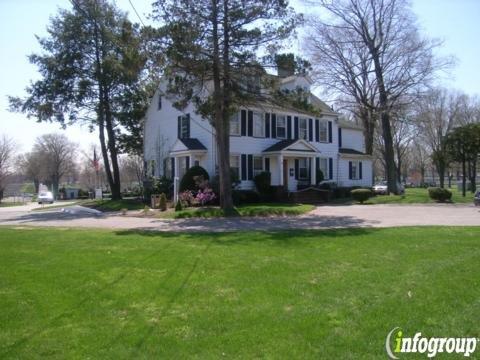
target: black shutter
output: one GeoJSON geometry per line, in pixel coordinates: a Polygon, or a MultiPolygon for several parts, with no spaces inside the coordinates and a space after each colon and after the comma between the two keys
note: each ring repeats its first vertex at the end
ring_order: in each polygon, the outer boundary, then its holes
{"type": "Polygon", "coordinates": [[[353,176],[352,165],[352,161],[349,161],[349,179],[351,180],[353,176]]]}
{"type": "Polygon", "coordinates": [[[272,116],[272,138],[276,138],[277,137],[276,130],[276,114],[273,113],[272,116]]]}
{"type": "Polygon", "coordinates": [[[175,177],[175,158],[172,157],[171,160],[171,170],[172,172],[171,177],[172,181],[175,177]]]}
{"type": "Polygon", "coordinates": [[[342,146],[342,128],[338,128],[338,145],[340,149],[342,146]]]}
{"type": "Polygon", "coordinates": [[[250,180],[254,179],[253,178],[253,155],[248,155],[248,175],[247,179],[250,180]]]}
{"type": "Polygon", "coordinates": [[[251,137],[252,135],[253,137],[253,111],[249,110],[248,113],[248,119],[247,124],[248,122],[247,131],[247,135],[251,137]]]}
{"type": "Polygon", "coordinates": [[[299,121],[298,117],[294,117],[294,138],[296,141],[299,137],[299,121]]]}
{"type": "Polygon", "coordinates": [[[241,110],[241,136],[246,136],[247,134],[247,115],[246,110],[241,110]]]}
{"type": "Polygon", "coordinates": [[[311,185],[312,177],[312,167],[313,163],[312,162],[312,158],[309,158],[308,167],[308,176],[309,182],[311,185]]]}
{"type": "Polygon", "coordinates": [[[291,116],[287,116],[287,139],[292,139],[292,121],[291,116]]]}
{"type": "Polygon", "coordinates": [[[295,159],[295,179],[299,180],[298,179],[299,175],[299,159],[295,159]]]}
{"type": "Polygon", "coordinates": [[[330,120],[328,123],[328,131],[329,143],[332,143],[333,139],[332,134],[332,123],[330,120]]]}
{"type": "Polygon", "coordinates": [[[270,137],[270,113],[265,113],[265,137],[268,138],[270,137]]]}
{"type": "Polygon", "coordinates": [[[316,142],[319,142],[319,123],[320,123],[318,119],[315,119],[315,136],[316,142]]]}
{"type": "Polygon", "coordinates": [[[309,133],[308,138],[311,143],[313,140],[313,121],[310,117],[309,122],[309,133]]]}
{"type": "Polygon", "coordinates": [[[187,131],[186,138],[190,138],[190,114],[188,114],[186,115],[187,131]]]}
{"type": "Polygon", "coordinates": [[[333,180],[333,158],[329,158],[329,179],[332,180],[333,180]]]}
{"type": "Polygon", "coordinates": [[[241,157],[241,180],[247,180],[247,156],[246,154],[242,154],[241,157]]]}
{"type": "Polygon", "coordinates": [[[359,165],[359,179],[362,179],[362,163],[360,160],[359,165]]]}
{"type": "MultiPolygon", "coordinates": [[[[317,156],[315,159],[315,170],[317,173],[320,167],[320,163],[319,165],[320,160],[317,156]]],[[[316,179],[317,181],[318,183],[318,178],[316,179]]]]}
{"type": "Polygon", "coordinates": [[[180,116],[178,116],[177,121],[177,138],[179,139],[183,138],[181,136],[181,121],[182,117],[180,116]]]}
{"type": "Polygon", "coordinates": [[[188,155],[186,158],[186,169],[188,170],[190,167],[190,158],[188,155]]]}
{"type": "Polygon", "coordinates": [[[270,172],[270,158],[266,157],[265,158],[265,170],[266,172],[270,172]]]}

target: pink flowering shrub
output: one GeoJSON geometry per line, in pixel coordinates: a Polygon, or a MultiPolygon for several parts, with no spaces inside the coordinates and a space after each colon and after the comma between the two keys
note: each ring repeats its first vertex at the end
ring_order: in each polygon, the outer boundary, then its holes
{"type": "Polygon", "coordinates": [[[204,188],[198,191],[195,197],[196,202],[202,206],[211,202],[216,198],[216,196],[211,188],[205,187],[204,188]]]}
{"type": "Polygon", "coordinates": [[[179,199],[183,206],[187,207],[190,206],[194,205],[195,201],[195,196],[193,192],[194,191],[186,190],[188,191],[180,192],[179,195],[179,199]]]}

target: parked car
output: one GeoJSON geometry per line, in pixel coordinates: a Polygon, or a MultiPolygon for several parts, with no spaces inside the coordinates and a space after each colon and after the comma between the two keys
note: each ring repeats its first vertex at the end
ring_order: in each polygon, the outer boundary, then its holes
{"type": "MultiPolygon", "coordinates": [[[[383,195],[387,194],[388,190],[387,182],[385,181],[383,181],[378,183],[373,186],[373,192],[377,195],[383,195]]],[[[405,191],[405,187],[401,183],[397,183],[397,186],[399,193],[403,195],[405,191]]]]}
{"type": "Polygon", "coordinates": [[[40,192],[37,198],[38,204],[50,203],[51,205],[54,201],[54,198],[52,192],[40,192]]]}
{"type": "Polygon", "coordinates": [[[480,190],[478,190],[475,195],[474,198],[474,205],[476,206],[480,206],[480,190]]]}

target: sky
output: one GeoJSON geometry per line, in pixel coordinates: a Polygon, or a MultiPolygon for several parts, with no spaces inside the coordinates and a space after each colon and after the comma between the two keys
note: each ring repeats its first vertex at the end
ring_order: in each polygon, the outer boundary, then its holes
{"type": "MultiPolygon", "coordinates": [[[[32,81],[39,78],[36,67],[28,62],[27,55],[40,50],[35,35],[43,36],[50,17],[56,13],[59,8],[70,8],[70,2],[66,0],[0,0],[0,136],[4,134],[14,139],[17,144],[19,153],[29,151],[36,137],[46,133],[63,132],[81,148],[86,149],[98,141],[96,133],[90,133],[86,126],[72,126],[63,131],[56,123],[38,123],[33,119],[28,119],[24,114],[9,113],[7,95],[23,96],[25,87],[32,81]]],[[[443,46],[439,51],[439,55],[454,55],[458,63],[447,80],[442,85],[460,90],[472,95],[480,93],[480,0],[412,0],[412,6],[423,35],[444,40],[443,46]]],[[[144,22],[149,23],[147,19],[152,0],[116,0],[117,6],[128,12],[131,21],[140,22],[132,7],[131,2],[144,22]]],[[[296,0],[293,4],[300,13],[306,9],[301,5],[300,0],[296,0]]]]}

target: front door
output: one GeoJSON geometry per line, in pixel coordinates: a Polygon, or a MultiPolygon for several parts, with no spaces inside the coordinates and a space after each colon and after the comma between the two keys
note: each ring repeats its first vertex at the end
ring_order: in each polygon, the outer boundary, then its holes
{"type": "Polygon", "coordinates": [[[289,176],[288,161],[289,160],[285,159],[283,161],[283,182],[285,189],[288,189],[288,180],[289,176]]]}

